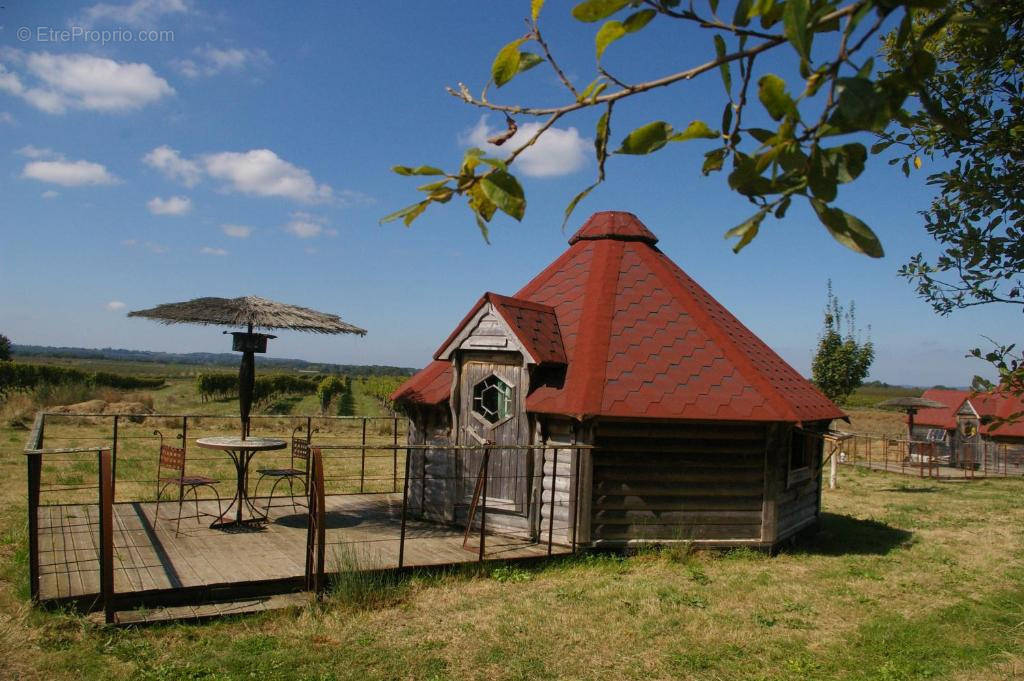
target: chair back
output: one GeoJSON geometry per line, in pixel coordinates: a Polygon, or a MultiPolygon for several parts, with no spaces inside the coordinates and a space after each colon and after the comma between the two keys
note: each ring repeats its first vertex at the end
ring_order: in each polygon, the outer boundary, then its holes
{"type": "Polygon", "coordinates": [[[160,437],[160,445],[158,463],[157,478],[160,478],[160,471],[166,469],[172,470],[179,476],[183,476],[185,468],[185,449],[182,447],[175,447],[170,445],[164,444],[162,432],[158,431],[153,432],[160,437]]]}
{"type": "Polygon", "coordinates": [[[293,430],[291,441],[291,454],[292,468],[297,468],[296,463],[298,461],[302,462],[303,468],[308,470],[310,451],[310,440],[305,438],[299,437],[295,434],[303,428],[300,426],[293,430]]]}

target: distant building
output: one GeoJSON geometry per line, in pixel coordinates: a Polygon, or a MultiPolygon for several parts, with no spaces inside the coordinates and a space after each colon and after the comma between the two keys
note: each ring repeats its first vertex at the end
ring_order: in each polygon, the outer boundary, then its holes
{"type": "Polygon", "coordinates": [[[1013,461],[1019,461],[1024,455],[1024,417],[1011,423],[1000,424],[999,419],[1007,419],[1018,413],[1024,412],[1024,399],[996,391],[975,394],[970,391],[941,389],[928,389],[921,397],[943,403],[944,408],[922,409],[915,414],[912,440],[934,442],[940,456],[947,457],[952,465],[984,466],[986,460],[1005,454],[1013,461]]]}
{"type": "Polygon", "coordinates": [[[766,345],[656,247],[657,238],[632,214],[621,212],[595,213],[569,241],[570,248],[512,297],[485,293],[435,352],[434,361],[400,387],[391,397],[412,417],[409,443],[431,448],[410,450],[410,509],[413,514],[465,525],[480,464],[452,454],[451,445],[476,445],[483,440],[496,443],[488,470],[487,525],[507,532],[567,540],[570,526],[577,528],[579,542],[596,546],[621,546],[639,542],[685,540],[710,545],[771,547],[819,521],[822,433],[844,413],[766,345]],[[517,444],[543,444],[534,452],[499,448],[517,444]],[[591,451],[566,448],[575,443],[593,445],[591,451]],[[577,518],[568,501],[579,499],[577,518]],[[560,503],[552,512],[548,505],[552,497],[560,503]]]}

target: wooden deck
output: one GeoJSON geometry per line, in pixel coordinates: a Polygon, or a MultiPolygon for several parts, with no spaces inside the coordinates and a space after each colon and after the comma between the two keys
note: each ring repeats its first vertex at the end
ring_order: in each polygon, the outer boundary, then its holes
{"type": "MultiPolygon", "coordinates": [[[[300,587],[304,574],[306,539],[306,514],[301,505],[295,513],[290,506],[276,506],[287,499],[276,499],[271,521],[260,529],[233,532],[208,528],[217,505],[214,501],[199,501],[204,518],[182,518],[180,533],[175,533],[176,503],[161,503],[159,522],[154,522],[154,502],[114,504],[114,590],[121,607],[147,603],[147,596],[163,596],[164,602],[201,602],[215,592],[217,597],[293,591],[300,587]]],[[[398,567],[402,494],[333,495],[326,497],[326,571],[385,569],[398,567]]],[[[99,593],[98,528],[99,514],[97,505],[56,505],[39,507],[40,601],[87,599],[99,593]]],[[[463,550],[461,529],[409,518],[404,549],[404,567],[452,565],[477,560],[476,537],[471,538],[474,551],[463,550]]],[[[548,546],[509,536],[487,534],[485,560],[534,558],[546,555],[548,546]]],[[[194,514],[195,506],[187,501],[182,514],[194,514]]],[[[555,546],[552,553],[568,553],[568,547],[555,546]]]]}

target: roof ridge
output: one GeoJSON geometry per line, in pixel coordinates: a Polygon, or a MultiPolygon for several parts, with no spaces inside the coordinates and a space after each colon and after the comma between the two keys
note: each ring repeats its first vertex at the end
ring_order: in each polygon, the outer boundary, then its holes
{"type": "Polygon", "coordinates": [[[538,303],[528,299],[515,296],[508,296],[491,292],[488,292],[484,294],[492,303],[496,303],[500,305],[514,305],[543,312],[554,312],[554,307],[542,303],[538,303]]]}
{"type": "MultiPolygon", "coordinates": [[[[583,305],[578,328],[587,329],[587,333],[579,335],[572,359],[573,364],[584,367],[592,366],[587,357],[596,356],[602,366],[606,365],[610,340],[610,333],[615,311],[613,305],[601,305],[602,301],[614,300],[617,288],[625,245],[622,241],[609,240],[602,243],[601,247],[595,246],[593,257],[594,266],[590,269],[583,294],[583,305]]],[[[601,412],[606,381],[605,373],[589,372],[582,375],[576,370],[567,379],[565,389],[575,410],[573,415],[584,418],[601,412]]]]}
{"type": "MultiPolygon", "coordinates": [[[[683,270],[669,260],[659,249],[651,248],[641,251],[641,258],[650,259],[649,266],[658,268],[663,276],[658,278],[666,288],[670,288],[685,309],[699,319],[699,327],[719,344],[729,361],[743,369],[742,375],[758,387],[782,420],[802,421],[785,396],[763,375],[750,358],[711,316],[705,308],[697,302],[691,294],[676,278],[672,268],[679,271],[715,302],[755,339],[761,340],[683,270]]],[[[788,363],[778,357],[788,367],[788,363]]]]}

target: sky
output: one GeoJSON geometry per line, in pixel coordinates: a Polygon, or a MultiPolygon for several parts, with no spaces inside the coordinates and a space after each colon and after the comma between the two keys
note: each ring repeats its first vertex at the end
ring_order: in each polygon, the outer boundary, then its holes
{"type": "MultiPolygon", "coordinates": [[[[596,110],[563,119],[516,165],[529,201],[522,223],[499,215],[485,244],[468,210],[458,201],[429,210],[409,228],[379,218],[417,200],[416,183],[389,171],[395,164],[455,167],[468,147],[480,144],[504,123],[451,97],[444,88],[462,82],[479,93],[498,48],[521,35],[530,2],[217,2],[158,0],[64,3],[6,0],[0,12],[0,331],[16,343],[189,352],[228,351],[228,340],[211,327],[165,326],[125,316],[128,311],[201,296],[256,295],[334,313],[370,332],[365,338],[279,332],[268,355],[337,363],[421,366],[484,291],[512,294],[567,248],[566,240],[591,213],[604,209],[633,211],[660,239],[659,247],[794,367],[806,376],[822,325],[827,280],[844,303],[855,300],[858,324],[877,346],[870,379],[908,385],[967,385],[975,373],[993,378],[982,361],[965,358],[967,350],[1007,336],[1011,311],[993,305],[938,317],[896,270],[914,254],[936,252],[918,214],[932,198],[924,176],[942,161],[929,159],[909,179],[876,156],[856,184],[843,186],[836,204],[866,221],[880,236],[887,255],[871,260],[832,241],[807,206],[795,205],[783,221],[766,221],[752,244],[736,255],[722,234],[755,212],[750,203],[728,191],[724,175],[701,176],[700,161],[713,142],[677,143],[649,157],[612,157],[608,181],[580,204],[564,232],[560,227],[565,206],[596,174],[592,148],[596,110]]],[[[713,54],[710,36],[681,32],[674,22],[654,20],[640,36],[628,36],[608,48],[603,63],[620,78],[638,82],[703,62],[713,54]]],[[[678,128],[698,117],[715,127],[726,99],[717,72],[616,105],[612,140],[651,120],[668,120],[678,128]]],[[[570,79],[582,87],[594,76],[593,27],[570,17],[572,3],[549,0],[540,20],[547,39],[570,79]]],[[[487,96],[506,103],[563,104],[567,94],[543,64],[487,96]]],[[[794,63],[782,52],[757,68],[785,73],[794,63]]]]}

